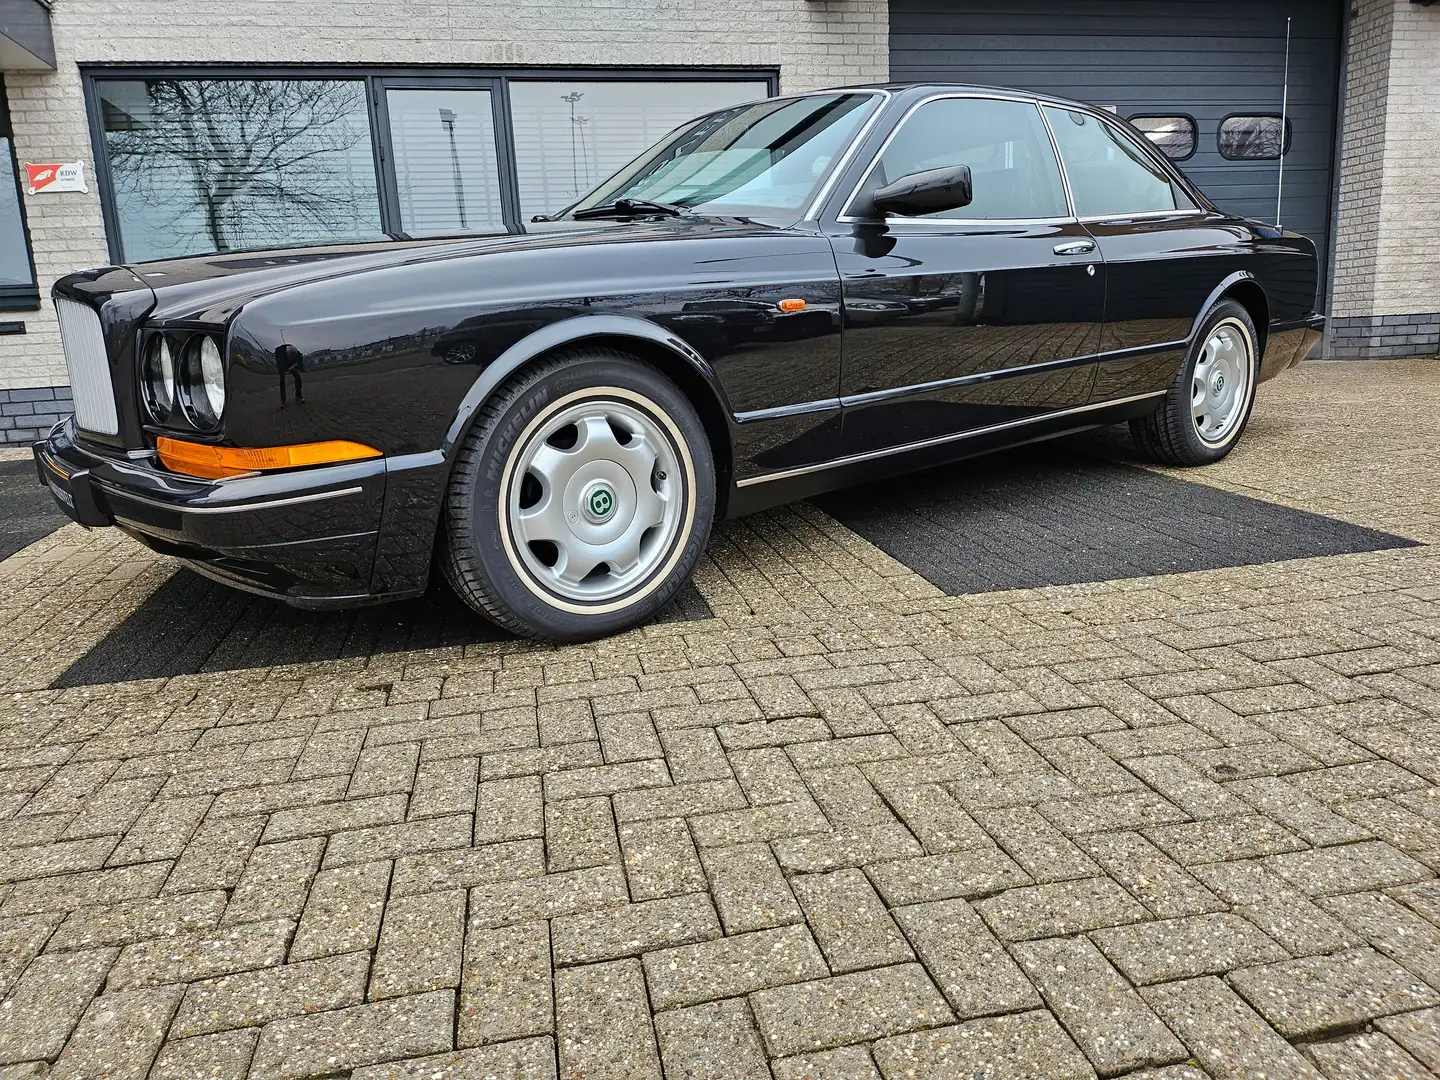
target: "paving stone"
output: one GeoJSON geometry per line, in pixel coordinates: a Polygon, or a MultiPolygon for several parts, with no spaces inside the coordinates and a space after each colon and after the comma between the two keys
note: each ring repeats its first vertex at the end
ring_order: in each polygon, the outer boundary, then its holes
{"type": "Polygon", "coordinates": [[[1390,894],[1431,922],[1440,927],[1440,881],[1428,881],[1400,887],[1389,890],[1390,894]]]}
{"type": "Polygon", "coordinates": [[[835,1047],[950,1023],[955,1018],[920,964],[904,964],[758,991],[751,995],[751,1003],[761,1032],[772,1055],[780,1056],[835,1047]]]}
{"type": "Polygon", "coordinates": [[[974,848],[989,848],[994,844],[989,836],[948,791],[937,783],[897,787],[886,791],[887,802],[929,854],[942,854],[974,848]]]}
{"type": "Polygon", "coordinates": [[[809,799],[808,790],[795,767],[783,750],[778,748],[763,748],[754,750],[730,752],[727,757],[743,793],[743,797],[752,807],[809,799]]]}
{"type": "Polygon", "coordinates": [[[1099,1073],[1105,1076],[1127,1073],[1142,1066],[1181,1062],[1189,1054],[1098,950],[1085,938],[1055,938],[1029,942],[1016,947],[1016,956],[1054,1013],[1099,1073]]]}
{"type": "Polygon", "coordinates": [[[1308,895],[1315,896],[1346,892],[1356,892],[1419,881],[1433,876],[1426,867],[1380,840],[1278,855],[1266,861],[1269,867],[1308,895]]]}
{"type": "Polygon", "coordinates": [[[1120,927],[1103,928],[1092,931],[1091,937],[1105,954],[1132,981],[1140,985],[1227,972],[1242,967],[1289,959],[1287,952],[1241,916],[1224,912],[1205,914],[1120,927]]]}
{"type": "Polygon", "coordinates": [[[631,956],[661,948],[721,937],[720,923],[709,896],[702,892],[685,896],[653,900],[579,914],[558,916],[552,920],[553,954],[556,965],[576,964],[631,956]]]}
{"type": "Polygon", "coordinates": [[[260,1026],[284,1017],[357,1005],[363,1002],[371,960],[367,953],[354,953],[326,959],[295,963],[190,984],[169,1031],[169,1039],[182,1038],[242,1027],[260,1026]]]}
{"type": "Polygon", "coordinates": [[[466,935],[456,1045],[467,1047],[553,1032],[554,1022],[550,934],[547,922],[537,921],[509,927],[481,929],[473,928],[466,935]]]}
{"type": "Polygon", "coordinates": [[[0,1064],[56,1057],[102,984],[118,953],[114,948],[42,955],[31,962],[15,984],[8,998],[0,1003],[0,1014],[6,1022],[0,1024],[0,1064]]]}
{"type": "Polygon", "coordinates": [[[555,1002],[560,1075],[584,1077],[588,1080],[660,1080],[661,1070],[640,961],[628,959],[557,971],[555,982],[555,1002]]]}
{"type": "Polygon", "coordinates": [[[258,816],[208,820],[200,825],[178,860],[165,885],[166,893],[187,893],[205,889],[234,888],[240,880],[249,859],[262,834],[265,819],[258,816]]]}
{"type": "Polygon", "coordinates": [[[868,1051],[863,1047],[850,1046],[780,1059],[770,1062],[774,1080],[882,1080],[868,1051]]]}
{"type": "Polygon", "coordinates": [[[92,1001],[50,1072],[50,1080],[89,1080],[101,1076],[118,1080],[142,1080],[146,1077],[182,994],[181,986],[169,986],[143,990],[120,991],[101,995],[92,1001]]]}
{"type": "Polygon", "coordinates": [[[245,1080],[249,1070],[254,1049],[260,1033],[257,1029],[237,1029],[216,1034],[184,1039],[171,1039],[161,1048],[148,1080],[245,1080]]]}
{"type": "Polygon", "coordinates": [[[210,931],[200,931],[126,945],[108,976],[107,990],[127,989],[191,981],[282,963],[295,924],[289,919],[274,919],[255,923],[241,924],[210,931]]]}
{"type": "Polygon", "coordinates": [[[790,872],[809,873],[891,860],[922,856],[924,851],[906,828],[897,821],[892,824],[847,831],[816,832],[805,835],[780,837],[773,841],[772,847],[781,866],[790,872]]]}
{"type": "Polygon", "coordinates": [[[64,916],[56,914],[37,914],[0,920],[0,1000],[4,999],[29,962],[44,948],[64,916]]]}
{"type": "Polygon", "coordinates": [[[85,907],[114,903],[129,899],[157,896],[174,864],[166,861],[18,882],[0,902],[0,915],[8,917],[51,911],[70,911],[85,907]]]}
{"type": "Polygon", "coordinates": [[[845,869],[826,874],[802,875],[792,880],[795,893],[804,909],[805,917],[832,971],[837,974],[914,960],[914,955],[869,882],[859,870],[845,869]]]}
{"type": "Polygon", "coordinates": [[[1440,1008],[1431,1008],[1425,1010],[1382,1018],[1376,1021],[1375,1026],[1387,1034],[1430,1069],[1440,1069],[1440,1008]]]}
{"type": "MultiPolygon", "coordinates": [[[[58,842],[21,848],[0,849],[0,882],[23,882],[29,879],[96,870],[105,864],[116,844],[114,837],[97,837],[90,839],[58,842]]],[[[128,858],[126,862],[139,862],[137,858],[128,858]]]]}
{"type": "Polygon", "coordinates": [[[544,805],[540,778],[536,776],[520,776],[511,778],[484,781],[479,784],[475,813],[474,844],[480,845],[505,841],[544,837],[544,805]]]}
{"type": "Polygon", "coordinates": [[[1146,790],[1079,798],[1040,801],[1038,810],[1064,833],[1073,836],[1118,829],[1133,829],[1186,820],[1187,815],[1159,794],[1146,790]]]}
{"type": "Polygon", "coordinates": [[[314,880],[290,950],[290,960],[296,961],[374,948],[377,941],[392,869],[390,861],[379,861],[318,872],[314,880]]]}
{"type": "Polygon", "coordinates": [[[276,1021],[263,1028],[250,1071],[250,1080],[286,1080],[325,1076],[370,1064],[451,1050],[454,1018],[454,991],[446,990],[276,1021]]]}
{"type": "Polygon", "coordinates": [[[714,730],[706,728],[681,728],[661,732],[660,739],[672,777],[677,784],[694,781],[729,779],[733,775],[731,765],[714,730]]]}
{"type": "Polygon", "coordinates": [[[878,863],[867,868],[868,875],[889,907],[959,897],[980,897],[1011,887],[1030,884],[1029,876],[1007,855],[994,847],[878,863]]]}
{"type": "Polygon", "coordinates": [[[1053,768],[1058,770],[1084,793],[1094,795],[1116,794],[1136,790],[1144,786],[1136,776],[1122,767],[1082,736],[1043,739],[1035,743],[1035,748],[1053,768]]]}
{"type": "Polygon", "coordinates": [[[972,1020],[958,1025],[882,1040],[872,1048],[875,1059],[885,1080],[951,1080],[960,1077],[983,1077],[992,1080],[1093,1080],[1094,1072],[1085,1057],[1049,1013],[1041,1010],[1006,1016],[972,1020]]]}
{"type": "Polygon", "coordinates": [[[1300,850],[1305,847],[1305,843],[1284,828],[1267,818],[1257,815],[1152,827],[1145,830],[1145,836],[1182,865],[1189,866],[1202,863],[1239,860],[1300,850]]]}
{"type": "Polygon", "coordinates": [[[463,889],[403,897],[392,897],[386,906],[373,965],[369,995],[372,1000],[405,996],[459,985],[465,920],[466,897],[463,889]]]}
{"type": "Polygon", "coordinates": [[[353,770],[347,793],[348,800],[358,800],[366,797],[411,791],[419,755],[419,743],[396,743],[368,746],[362,750],[353,770]]]}
{"type": "Polygon", "coordinates": [[[1295,956],[1328,953],[1360,944],[1360,940],[1339,922],[1318,907],[1292,886],[1256,862],[1210,864],[1196,867],[1195,872],[1215,893],[1295,956]]]}
{"type": "Polygon", "coordinates": [[[618,792],[612,800],[617,821],[624,822],[683,816],[702,822],[712,817],[718,821],[730,820],[722,812],[733,811],[735,820],[741,820],[752,813],[745,810],[746,802],[739,785],[733,779],[695,782],[618,792]],[[705,819],[696,815],[709,815],[705,819]]]}
{"type": "Polygon", "coordinates": [[[554,800],[613,794],[634,789],[671,785],[672,781],[663,758],[592,766],[544,773],[544,796],[546,800],[554,800]]]}
{"type": "Polygon", "coordinates": [[[620,852],[609,798],[596,797],[548,803],[545,808],[547,870],[552,873],[620,862],[620,852]]]}
{"type": "Polygon", "coordinates": [[[325,845],[323,838],[314,838],[260,845],[251,856],[232,894],[223,920],[227,925],[281,917],[298,918],[306,902],[310,880],[317,870],[325,845]]]}
{"type": "Polygon", "coordinates": [[[1440,1004],[1440,994],[1392,961],[1367,947],[1327,956],[1314,956],[1238,971],[1229,976],[1232,984],[1277,1030],[1290,1037],[1310,1035],[1369,1021],[1375,1018],[1440,1004]]]}
{"type": "Polygon", "coordinates": [[[484,927],[510,925],[539,918],[547,918],[610,907],[626,902],[628,895],[623,872],[616,866],[603,866],[580,870],[480,885],[470,891],[470,919],[473,926],[484,927]]]}
{"type": "Polygon", "coordinates": [[[1319,1072],[1225,984],[1213,976],[1142,988],[1141,995],[1188,1048],[1196,1060],[1216,1080],[1251,1080],[1262,1076],[1269,1080],[1325,1080],[1319,1072]]]}
{"type": "Polygon", "coordinates": [[[687,1080],[771,1080],[771,1073],[748,1006],[743,999],[732,999],[659,1013],[653,1020],[666,1075],[687,1080]]]}
{"type": "Polygon", "coordinates": [[[683,819],[672,818],[621,824],[618,832],[631,899],[636,902],[699,891],[706,887],[704,873],[687,826],[683,819]]]}
{"type": "Polygon", "coordinates": [[[777,747],[830,739],[832,734],[827,724],[817,716],[799,716],[774,719],[759,719],[742,723],[720,725],[714,730],[725,750],[742,750],[773,746],[777,747]]]}
{"type": "Polygon", "coordinates": [[[49,941],[48,948],[52,950],[126,944],[137,941],[216,927],[225,908],[226,896],[221,890],[173,897],[124,901],[118,904],[79,909],[68,916],[49,941]]]}
{"type": "Polygon", "coordinates": [[[208,817],[212,819],[239,816],[243,817],[336,802],[344,797],[349,775],[336,775],[311,779],[264,785],[256,788],[227,791],[217,796],[212,804],[208,817]]]}
{"type": "Polygon", "coordinates": [[[1251,812],[1249,806],[1187,762],[1173,754],[1130,759],[1125,766],[1148,785],[1193,818],[1199,820],[1247,815],[1251,812]]]}
{"type": "Polygon", "coordinates": [[[1148,920],[1150,914],[1117,884],[1104,877],[1017,888],[976,902],[975,909],[1002,941],[1013,941],[1078,933],[1098,928],[1148,920]]]}
{"type": "Polygon", "coordinates": [[[1368,830],[1328,808],[1278,777],[1258,777],[1233,783],[1228,787],[1258,811],[1294,832],[1310,844],[1317,845],[1341,844],[1371,838],[1368,830]]]}
{"type": "Polygon", "coordinates": [[[1396,900],[1380,893],[1360,893],[1322,898],[1317,901],[1318,906],[1333,915],[1375,947],[1440,991],[1440,926],[1419,917],[1396,900]]]}
{"type": "Polygon", "coordinates": [[[1036,883],[1053,882],[1093,876],[1099,873],[1099,869],[1092,860],[1047,821],[1032,807],[1016,807],[1007,809],[977,810],[975,817],[1000,847],[1008,853],[1036,883]]]}
{"type": "Polygon", "coordinates": [[[1190,873],[1176,863],[1137,832],[1108,832],[1092,834],[1079,838],[1078,843],[1101,867],[1159,918],[1171,918],[1220,910],[1224,905],[1190,873]]]}
{"type": "Polygon", "coordinates": [[[847,765],[820,769],[804,770],[803,775],[811,794],[832,826],[841,831],[896,825],[896,817],[857,766],[847,765]]]}
{"type": "Polygon", "coordinates": [[[542,875],[545,871],[544,842],[538,838],[487,844],[479,847],[455,849],[396,859],[391,886],[392,895],[403,895],[448,890],[542,875]]]}
{"type": "Polygon", "coordinates": [[[725,932],[732,934],[799,922],[804,916],[769,847],[761,842],[704,849],[701,859],[725,932]]]}
{"type": "Polygon", "coordinates": [[[1383,796],[1427,786],[1424,779],[1389,761],[1381,759],[1350,764],[1312,772],[1294,774],[1288,778],[1290,783],[1311,798],[1326,804],[1333,804],[1383,796]]]}
{"type": "Polygon", "coordinates": [[[896,908],[894,914],[920,958],[960,1019],[1037,1007],[1040,998],[1005,949],[964,900],[954,899],[896,908]]]}
{"type": "Polygon", "coordinates": [[[653,1009],[661,1010],[746,994],[761,989],[825,977],[829,972],[819,949],[806,926],[800,925],[737,935],[644,954],[643,961],[653,1009]]]}
{"type": "Polygon", "coordinates": [[[1340,804],[1337,809],[1369,834],[1381,838],[1399,850],[1434,868],[1440,867],[1440,824],[1419,815],[1391,799],[1372,799],[1340,804]]]}
{"type": "Polygon", "coordinates": [[[351,1080],[556,1080],[555,1047],[552,1038],[546,1036],[394,1062],[357,1069],[351,1075],[351,1080]]]}
{"type": "Polygon", "coordinates": [[[451,759],[421,761],[416,771],[414,787],[408,809],[408,819],[444,816],[457,813],[472,814],[475,810],[477,798],[478,757],[460,757],[451,759]]]}
{"type": "Polygon", "coordinates": [[[1330,1080],[1372,1080],[1380,1076],[1386,1080],[1433,1080],[1433,1074],[1389,1037],[1380,1033],[1360,1033],[1342,1039],[1311,1044],[1305,1047],[1305,1051],[1330,1080]]]}
{"type": "Polygon", "coordinates": [[[278,811],[271,815],[263,838],[266,843],[342,832],[346,830],[404,821],[409,798],[403,794],[390,794],[278,811]]]}
{"type": "Polygon", "coordinates": [[[331,836],[327,845],[323,866],[327,869],[341,866],[433,851],[468,847],[471,841],[472,823],[471,815],[456,815],[448,817],[345,831],[331,836]]]}

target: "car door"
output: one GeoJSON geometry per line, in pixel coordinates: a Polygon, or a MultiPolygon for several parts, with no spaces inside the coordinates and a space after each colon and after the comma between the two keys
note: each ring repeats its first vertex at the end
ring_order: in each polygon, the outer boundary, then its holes
{"type": "Polygon", "coordinates": [[[1099,348],[1105,290],[1105,266],[1092,237],[1070,214],[1056,156],[1036,103],[1030,98],[956,92],[932,96],[914,106],[897,125],[830,229],[845,304],[842,371],[843,439],[848,454],[865,453],[1024,421],[1089,402],[1093,374],[1090,362],[1099,348]],[[864,215],[867,192],[915,172],[957,164],[971,168],[974,200],[965,208],[916,217],[864,215]]]}
{"type": "Polygon", "coordinates": [[[1090,112],[1047,104],[1042,108],[1058,147],[1076,214],[1098,244],[1107,272],[1105,322],[1092,400],[1105,401],[1168,389],[1183,361],[1193,323],[1225,276],[1247,265],[1238,224],[1198,207],[1161,161],[1157,153],[1114,122],[1090,112]]]}

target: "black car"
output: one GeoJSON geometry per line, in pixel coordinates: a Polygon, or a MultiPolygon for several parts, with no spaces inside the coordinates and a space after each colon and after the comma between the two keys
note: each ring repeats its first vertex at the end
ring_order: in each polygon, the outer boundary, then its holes
{"type": "Polygon", "coordinates": [[[211,256],[73,273],[53,288],[77,412],[34,448],[40,474],[66,512],[84,526],[111,525],[221,581],[306,607],[343,606],[421,594],[435,564],[466,603],[514,632],[555,640],[585,640],[643,622],[670,598],[691,572],[717,517],[741,515],[823,491],[1042,438],[1128,420],[1139,444],[1160,462],[1193,466],[1221,459],[1242,435],[1258,384],[1299,361],[1318,340],[1316,247],[1305,237],[1221,212],[1129,125],[1091,106],[1022,92],[953,85],[884,85],[778,97],[709,114],[684,125],[577,203],[515,235],[211,256]]]}

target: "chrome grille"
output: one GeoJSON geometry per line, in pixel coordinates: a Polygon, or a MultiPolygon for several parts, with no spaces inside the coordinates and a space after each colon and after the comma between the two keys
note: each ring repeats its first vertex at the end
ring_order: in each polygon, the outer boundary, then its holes
{"type": "Polygon", "coordinates": [[[98,313],[90,307],[69,299],[57,297],[55,303],[76,413],[76,423],[82,429],[106,435],[118,435],[118,418],[105,343],[98,313]]]}

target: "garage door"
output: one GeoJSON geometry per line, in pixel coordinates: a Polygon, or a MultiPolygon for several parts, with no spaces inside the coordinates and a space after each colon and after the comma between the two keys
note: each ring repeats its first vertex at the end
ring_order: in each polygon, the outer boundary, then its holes
{"type": "Polygon", "coordinates": [[[1277,120],[1281,113],[1287,17],[1292,17],[1288,119],[1291,133],[1284,163],[1282,224],[1311,237],[1320,245],[1323,269],[1328,251],[1341,21],[1340,4],[1334,0],[890,0],[891,77],[898,81],[955,81],[1022,88],[1085,100],[1128,117],[1149,116],[1154,127],[1174,127],[1182,138],[1193,118],[1196,134],[1193,153],[1176,163],[1225,211],[1275,222],[1280,177],[1277,120]]]}

